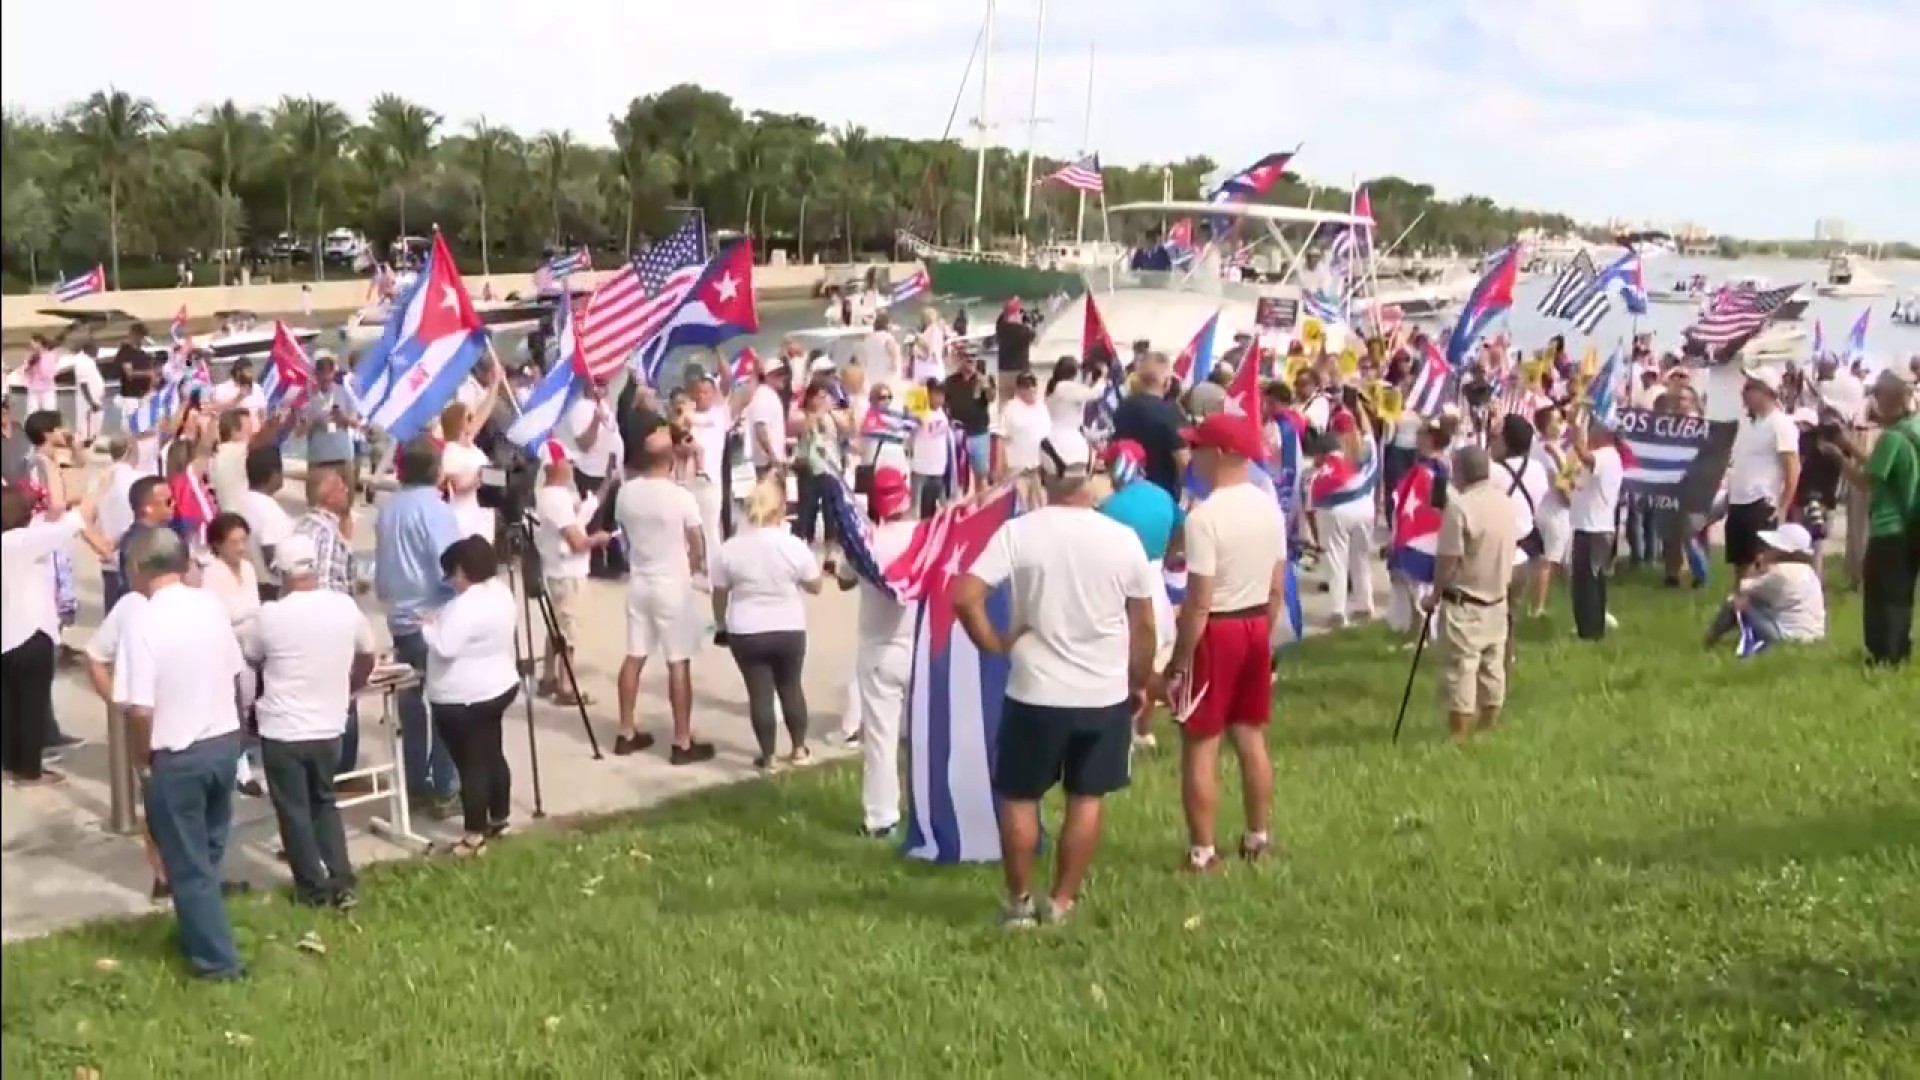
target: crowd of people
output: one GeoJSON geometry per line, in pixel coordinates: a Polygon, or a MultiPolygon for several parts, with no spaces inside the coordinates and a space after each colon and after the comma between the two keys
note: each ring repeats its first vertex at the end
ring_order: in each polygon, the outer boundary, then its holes
{"type": "MultiPolygon", "coordinates": [[[[298,902],[347,907],[357,899],[337,798],[366,788],[356,699],[383,651],[359,601],[370,592],[384,617],[392,662],[418,677],[398,693],[406,796],[421,815],[460,821],[452,856],[474,859],[510,827],[513,778],[503,747],[502,719],[523,692],[572,708],[593,704],[569,661],[590,579],[621,581],[626,625],[614,755],[648,753],[657,743],[639,691],[649,660],[666,671],[666,758],[676,767],[712,760],[715,746],[696,737],[691,663],[708,642],[730,651],[745,688],[757,768],[770,772],[812,756],[807,596],[831,587],[860,591],[856,657],[840,740],[862,744],[864,833],[891,837],[902,820],[898,752],[914,643],[911,607],[861,568],[889,565],[944,506],[1017,482],[1033,506],[1003,526],[952,588],[956,620],[980,650],[1011,658],[997,760],[1010,927],[1069,916],[1099,838],[1101,798],[1121,789],[1162,708],[1179,719],[1187,870],[1218,868],[1216,771],[1223,741],[1243,774],[1243,859],[1271,851],[1271,666],[1303,569],[1329,596],[1331,629],[1376,619],[1375,556],[1387,549],[1388,621],[1410,640],[1440,642],[1444,708],[1456,739],[1497,728],[1504,703],[1515,609],[1538,618],[1564,574],[1579,637],[1597,641],[1615,624],[1606,586],[1618,563],[1656,567],[1673,587],[1705,573],[1686,556],[1703,516],[1631,504],[1617,434],[1589,406],[1580,371],[1558,343],[1533,366],[1489,343],[1444,409],[1411,410],[1420,336],[1375,337],[1350,359],[1300,341],[1274,351],[1243,335],[1196,385],[1182,386],[1154,342],[1036,367],[1032,319],[1015,300],[994,326],[994,372],[930,306],[905,343],[877,308],[859,357],[844,364],[789,344],[732,378],[736,365],[693,366],[672,392],[592,384],[572,403],[538,453],[524,521],[511,520],[485,477],[502,460],[511,395],[535,376],[485,362],[433,431],[393,449],[394,486],[372,515],[372,560],[358,553],[365,421],[329,355],[297,408],[270,414],[243,364],[152,431],[93,440],[106,469],[76,474],[83,437],[42,407],[22,423],[29,451],[5,473],[5,771],[16,784],[58,783],[50,760],[67,741],[51,708],[59,651],[77,608],[72,554],[83,545],[99,560],[105,617],[83,656],[141,765],[155,897],[171,897],[194,969],[220,979],[242,970],[224,915],[220,868],[236,792],[271,799],[298,902]],[[517,566],[554,614],[537,679],[522,684],[517,566]],[[1069,798],[1050,895],[1035,903],[1040,799],[1058,784],[1069,798]],[[282,506],[282,437],[297,430],[307,446],[303,511],[282,506]],[[1395,543],[1395,521],[1434,513],[1428,567],[1395,543]],[[987,596],[1004,584],[1012,595],[1011,624],[989,618],[987,596]]],[[[1906,661],[1920,549],[1920,441],[1905,373],[1882,373],[1872,385],[1826,365],[1788,383],[1761,369],[1747,379],[1724,492],[1726,551],[1738,581],[1705,638],[1745,633],[1766,644],[1816,640],[1828,631],[1818,565],[1829,513],[1846,507],[1848,580],[1864,593],[1864,645],[1877,663],[1906,661]]],[[[1633,352],[1632,403],[1661,413],[1699,415],[1693,368],[1658,361],[1644,342],[1633,352]]]]}

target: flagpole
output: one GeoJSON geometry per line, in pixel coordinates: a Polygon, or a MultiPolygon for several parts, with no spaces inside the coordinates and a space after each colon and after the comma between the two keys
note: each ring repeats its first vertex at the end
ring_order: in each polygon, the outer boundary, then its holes
{"type": "Polygon", "coordinates": [[[1046,0],[1039,0],[1028,124],[1028,137],[1020,234],[1022,257],[1027,254],[1032,217],[1034,182],[1035,146],[1039,121],[1037,114],[1042,66],[1044,32],[1046,16],[1046,0]]]}
{"type": "MultiPolygon", "coordinates": [[[[1080,153],[1083,158],[1089,153],[1089,146],[1091,139],[1091,122],[1095,81],[1095,44],[1090,41],[1088,68],[1086,101],[1083,121],[1083,135],[1080,153]]],[[[1082,191],[1078,195],[1076,217],[1076,245],[1084,244],[1084,217],[1086,206],[1086,193],[1082,191]]]]}
{"type": "Polygon", "coordinates": [[[988,148],[987,134],[990,102],[993,38],[993,26],[995,10],[994,0],[987,0],[987,12],[983,38],[980,114],[976,121],[978,143],[977,147],[971,251],[981,252],[984,208],[984,193],[988,148]]]}

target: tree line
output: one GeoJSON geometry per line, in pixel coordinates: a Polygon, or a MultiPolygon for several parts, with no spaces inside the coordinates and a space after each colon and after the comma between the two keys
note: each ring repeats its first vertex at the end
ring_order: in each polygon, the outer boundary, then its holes
{"type": "MultiPolygon", "coordinates": [[[[106,264],[110,287],[171,286],[177,261],[195,263],[197,284],[228,279],[231,264],[214,253],[265,261],[278,234],[294,234],[317,251],[319,237],[339,226],[364,232],[376,246],[439,226],[469,272],[529,271],[545,250],[584,244],[601,266],[672,228],[690,206],[703,210],[709,228],[753,233],[761,251],[784,247],[791,259],[853,259],[888,254],[901,228],[940,244],[965,244],[973,222],[974,154],[962,141],[898,138],[796,114],[742,110],[727,96],[693,84],[630,100],[600,131],[515,132],[481,118],[461,125],[421,103],[382,94],[360,118],[336,102],[289,96],[263,108],[226,100],[188,116],[168,117],[149,99],[117,88],[101,91],[54,115],[5,114],[0,256],[9,289],[40,288],[57,275],[106,264]]],[[[1526,227],[1560,234],[1576,227],[1566,215],[1506,208],[1478,195],[1443,200],[1426,184],[1384,175],[1367,181],[1382,244],[1408,230],[1405,249],[1480,253],[1526,227]]],[[[989,246],[1073,236],[1078,203],[1074,192],[1047,188],[1035,193],[1030,220],[1021,220],[1026,164],[1023,152],[997,147],[989,152],[981,229],[989,246]]],[[[1194,198],[1221,162],[1198,155],[1178,161],[1127,166],[1103,162],[1108,200],[1157,200],[1169,182],[1176,198],[1194,198]]],[[[1277,203],[1345,209],[1351,192],[1288,174],[1268,197],[1277,203]]],[[[351,273],[314,259],[268,271],[303,278],[351,273]]],[[[1038,177],[1063,163],[1045,158],[1033,166],[1038,177]]]]}

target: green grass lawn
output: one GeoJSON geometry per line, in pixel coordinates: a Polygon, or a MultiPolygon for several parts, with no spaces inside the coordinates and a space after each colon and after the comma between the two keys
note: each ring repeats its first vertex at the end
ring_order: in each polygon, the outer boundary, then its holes
{"type": "MultiPolygon", "coordinates": [[[[858,768],[832,768],[714,793],[642,817],[501,844],[479,864],[419,863],[374,868],[351,917],[308,913],[273,896],[233,908],[252,977],[237,985],[198,985],[175,964],[166,917],[90,928],[5,950],[4,1067],[9,1080],[98,1069],[102,1077],[933,1077],[1917,1076],[1920,1061],[1920,672],[1868,677],[1858,664],[1857,607],[1835,595],[1834,645],[1740,661],[1697,644],[1714,592],[1669,593],[1624,581],[1615,590],[1623,629],[1599,647],[1572,642],[1564,619],[1527,627],[1506,730],[1473,746],[1446,746],[1430,680],[1424,678],[1401,746],[1387,743],[1408,660],[1376,630],[1313,642],[1288,657],[1276,733],[1280,861],[1197,881],[1175,872],[1183,849],[1173,755],[1165,748],[1110,805],[1108,838],[1074,924],[1011,937],[995,930],[997,870],[925,868],[856,837],[858,768]]],[[[1229,783],[1221,837],[1238,836],[1237,796],[1229,783]]]]}

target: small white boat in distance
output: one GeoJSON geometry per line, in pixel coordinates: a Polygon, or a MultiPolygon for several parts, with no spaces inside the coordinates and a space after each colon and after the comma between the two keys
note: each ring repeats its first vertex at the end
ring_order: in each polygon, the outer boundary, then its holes
{"type": "Polygon", "coordinates": [[[1697,306],[1705,299],[1708,292],[1706,275],[1697,273],[1688,279],[1676,281],[1670,289],[1662,289],[1648,290],[1648,300],[1652,303],[1697,306]]]}
{"type": "Polygon", "coordinates": [[[1846,253],[1834,257],[1829,262],[1826,282],[1816,288],[1820,296],[1831,298],[1867,298],[1883,296],[1892,291],[1893,283],[1864,266],[1859,265],[1846,253]]]}

